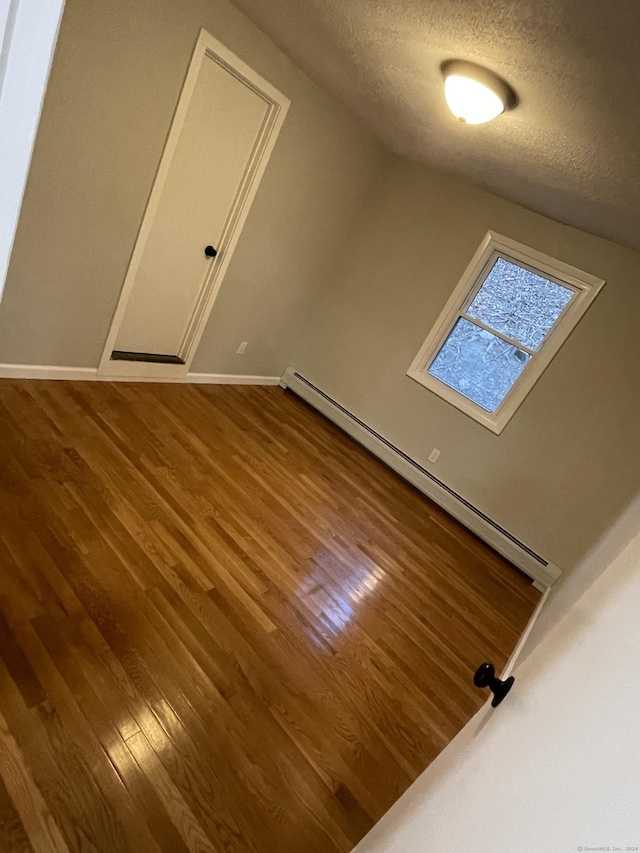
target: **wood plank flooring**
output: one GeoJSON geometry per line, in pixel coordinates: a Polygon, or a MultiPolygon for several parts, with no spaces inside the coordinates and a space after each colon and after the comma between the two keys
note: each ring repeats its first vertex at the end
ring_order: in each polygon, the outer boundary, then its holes
{"type": "Polygon", "coordinates": [[[351,850],[486,699],[470,682],[475,666],[486,659],[504,665],[538,599],[538,592],[509,565],[298,400],[277,388],[2,380],[0,390],[0,851],[327,853],[351,850]]]}

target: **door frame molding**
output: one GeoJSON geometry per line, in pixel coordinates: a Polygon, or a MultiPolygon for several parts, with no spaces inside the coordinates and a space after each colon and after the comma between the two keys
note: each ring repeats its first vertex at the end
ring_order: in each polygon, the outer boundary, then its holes
{"type": "Polygon", "coordinates": [[[119,377],[180,378],[188,373],[239,238],[290,105],[290,100],[205,30],[201,28],[190,62],[144,214],[98,368],[98,375],[119,377]],[[269,106],[219,242],[218,253],[203,286],[179,353],[185,364],[180,365],[110,360],[131,294],[169,170],[171,166],[199,73],[205,60],[215,61],[262,98],[269,106]]]}

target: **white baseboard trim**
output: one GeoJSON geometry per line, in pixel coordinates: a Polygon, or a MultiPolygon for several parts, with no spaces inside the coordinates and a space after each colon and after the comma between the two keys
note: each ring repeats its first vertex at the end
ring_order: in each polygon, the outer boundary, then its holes
{"type": "Polygon", "coordinates": [[[189,373],[184,381],[188,383],[211,384],[252,385],[278,386],[281,380],[281,376],[263,376],[241,375],[213,374],[195,373],[189,373]]]}
{"type": "Polygon", "coordinates": [[[93,380],[97,378],[95,368],[66,367],[35,365],[7,364],[0,364],[0,378],[21,379],[41,379],[64,380],[93,380]]]}
{"type": "Polygon", "coordinates": [[[289,389],[315,408],[407,481],[432,500],[516,566],[533,579],[535,586],[542,591],[553,585],[562,574],[561,569],[543,558],[504,529],[388,441],[299,374],[292,367],[284,373],[280,383],[281,387],[289,389]]]}
{"type": "MultiPolygon", "coordinates": [[[[547,587],[544,591],[524,631],[514,649],[505,667],[500,676],[503,681],[512,674],[513,669],[525,646],[533,628],[539,617],[552,591],[551,587],[547,587]]],[[[537,582],[534,586],[538,587],[537,582]]]]}
{"type": "Polygon", "coordinates": [[[180,377],[116,377],[98,374],[97,368],[66,367],[54,366],[7,364],[0,364],[0,378],[21,379],[107,381],[183,383],[204,384],[253,385],[263,385],[276,386],[281,382],[281,376],[263,376],[197,373],[189,373],[180,377]]]}

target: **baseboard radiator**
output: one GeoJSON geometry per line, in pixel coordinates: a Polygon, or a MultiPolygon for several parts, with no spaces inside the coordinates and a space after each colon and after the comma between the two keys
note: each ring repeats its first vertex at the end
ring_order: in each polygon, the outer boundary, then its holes
{"type": "Polygon", "coordinates": [[[432,500],[530,577],[538,589],[543,590],[553,585],[561,575],[561,570],[522,542],[386,439],[290,367],[284,374],[280,383],[281,387],[288,389],[311,405],[408,482],[432,500]]]}

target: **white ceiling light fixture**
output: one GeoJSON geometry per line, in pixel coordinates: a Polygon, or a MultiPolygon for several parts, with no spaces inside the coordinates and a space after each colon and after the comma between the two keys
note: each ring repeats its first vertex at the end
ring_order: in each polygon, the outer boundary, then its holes
{"type": "Polygon", "coordinates": [[[513,88],[500,77],[487,69],[473,63],[462,60],[448,60],[442,64],[441,69],[444,79],[445,97],[450,110],[461,122],[469,124],[482,124],[494,119],[504,112],[513,109],[517,104],[518,100],[513,88]]]}

